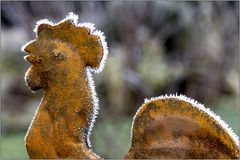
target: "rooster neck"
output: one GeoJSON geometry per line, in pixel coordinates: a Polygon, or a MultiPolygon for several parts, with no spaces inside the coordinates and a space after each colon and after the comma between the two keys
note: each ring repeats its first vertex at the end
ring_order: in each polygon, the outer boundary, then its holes
{"type": "Polygon", "coordinates": [[[95,117],[93,101],[93,95],[89,83],[87,71],[83,69],[79,69],[76,73],[74,70],[68,72],[61,75],[57,74],[54,79],[48,87],[44,91],[43,99],[39,108],[47,111],[52,119],[54,136],[58,136],[55,139],[59,141],[63,136],[62,130],[64,127],[66,133],[66,137],[65,135],[64,138],[68,137],[72,140],[83,144],[89,147],[88,140],[90,133],[90,129],[93,122],[93,117],[95,117]]]}

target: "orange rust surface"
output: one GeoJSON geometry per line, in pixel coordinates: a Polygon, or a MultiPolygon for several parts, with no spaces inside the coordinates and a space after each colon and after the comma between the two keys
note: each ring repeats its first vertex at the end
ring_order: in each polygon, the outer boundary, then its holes
{"type": "Polygon", "coordinates": [[[68,20],[55,26],[44,24],[38,25],[37,35],[37,39],[26,46],[24,49],[28,54],[25,59],[30,62],[31,66],[27,72],[25,78],[28,86],[34,91],[43,88],[44,92],[43,98],[33,120],[26,137],[26,146],[29,157],[34,159],[51,158],[88,158],[94,159],[96,158],[101,158],[93,152],[87,142],[87,135],[90,127],[91,119],[94,114],[92,95],[90,88],[86,71],[86,65],[97,69],[103,55],[103,47],[98,36],[90,34],[90,29],[83,27],[75,27],[70,20],[68,20]]]}
{"type": "MultiPolygon", "coordinates": [[[[101,158],[92,151],[87,141],[87,137],[94,112],[93,99],[86,71],[86,65],[97,69],[103,56],[103,47],[98,36],[90,34],[90,30],[85,27],[75,27],[69,19],[55,26],[44,24],[38,25],[37,35],[37,39],[26,46],[24,49],[28,54],[26,60],[30,62],[31,66],[27,72],[25,78],[28,86],[34,91],[40,89],[44,89],[44,94],[26,137],[26,146],[29,157],[34,159],[53,158],[68,158],[73,159],[86,158],[94,159],[101,158]]],[[[124,158],[134,159],[151,158],[217,158],[239,158],[239,149],[225,130],[213,118],[184,101],[176,99],[157,99],[144,104],[136,115],[132,127],[132,139],[129,151],[124,158]]]]}
{"type": "Polygon", "coordinates": [[[224,128],[213,119],[209,115],[193,106],[189,103],[175,98],[166,99],[159,99],[153,100],[143,105],[135,117],[132,128],[132,139],[130,149],[124,158],[128,159],[159,158],[184,158],[190,159],[205,158],[224,159],[228,158],[235,159],[239,158],[239,148],[224,128]]]}

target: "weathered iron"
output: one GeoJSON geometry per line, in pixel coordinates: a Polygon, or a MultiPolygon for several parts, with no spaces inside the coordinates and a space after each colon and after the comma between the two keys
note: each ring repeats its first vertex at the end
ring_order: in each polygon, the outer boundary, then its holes
{"type": "Polygon", "coordinates": [[[128,159],[160,158],[169,159],[175,158],[180,159],[235,159],[239,158],[239,142],[237,137],[227,125],[224,121],[223,121],[211,111],[200,104],[182,95],[172,95],[170,96],[165,96],[154,98],[148,101],[140,107],[134,118],[132,128],[132,135],[131,146],[125,158],[128,159]]]}
{"type": "Polygon", "coordinates": [[[94,31],[90,24],[76,24],[76,15],[71,14],[64,20],[57,24],[53,24],[45,20],[41,21],[36,28],[37,38],[24,46],[23,50],[28,53],[26,60],[32,64],[27,72],[25,78],[28,86],[34,91],[43,88],[44,90],[43,98],[33,119],[25,139],[28,153],[30,158],[101,158],[92,152],[89,138],[97,111],[97,102],[91,75],[91,71],[99,71],[103,66],[103,61],[106,57],[107,50],[102,32],[98,31],[94,31]]]}
{"type": "MultiPolygon", "coordinates": [[[[70,13],[69,16],[57,24],[45,20],[38,22],[35,30],[37,38],[23,46],[23,50],[28,53],[26,60],[32,64],[26,73],[25,80],[30,89],[34,91],[44,89],[43,97],[30,126],[25,138],[27,151],[30,158],[38,159],[47,158],[66,158],[77,159],[81,158],[94,159],[101,158],[91,150],[90,136],[97,112],[98,104],[93,81],[91,76],[91,72],[100,72],[103,68],[104,62],[107,56],[107,47],[103,33],[99,31],[94,31],[93,25],[88,23],[81,24],[77,24],[77,15],[70,13]]],[[[168,97],[159,97],[148,101],[140,107],[134,118],[132,128],[132,137],[130,149],[124,158],[128,159],[153,158],[239,158],[238,138],[218,116],[201,105],[183,96],[172,96],[168,97]]]]}

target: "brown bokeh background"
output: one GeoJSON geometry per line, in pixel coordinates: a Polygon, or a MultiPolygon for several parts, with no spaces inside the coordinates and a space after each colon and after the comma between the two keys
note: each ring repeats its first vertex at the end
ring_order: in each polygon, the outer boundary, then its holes
{"type": "Polygon", "coordinates": [[[1,64],[2,68],[1,77],[1,146],[3,158],[23,158],[27,157],[23,139],[29,125],[42,96],[42,91],[32,93],[25,84],[23,76],[29,65],[23,58],[24,54],[20,50],[21,46],[35,37],[33,29],[37,20],[45,18],[57,23],[71,11],[79,15],[79,22],[92,22],[96,24],[96,28],[101,30],[105,33],[109,49],[109,55],[103,72],[94,76],[97,91],[100,101],[100,111],[91,138],[94,151],[101,156],[107,158],[122,158],[128,149],[130,141],[130,133],[131,121],[136,111],[146,98],[173,93],[184,94],[211,108],[223,118],[239,136],[239,119],[240,115],[238,99],[239,95],[239,74],[238,70],[239,54],[239,2],[165,2],[161,1],[157,2],[73,2],[55,1],[35,2],[29,1],[27,2],[1,2],[1,64]]]}

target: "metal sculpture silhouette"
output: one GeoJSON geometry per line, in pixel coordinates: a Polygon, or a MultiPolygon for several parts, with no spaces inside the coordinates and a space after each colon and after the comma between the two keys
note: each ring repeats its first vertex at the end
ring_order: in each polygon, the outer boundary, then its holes
{"type": "MultiPolygon", "coordinates": [[[[27,52],[26,60],[32,64],[26,73],[25,79],[27,84],[31,90],[35,91],[42,88],[44,90],[43,97],[30,126],[25,139],[26,143],[26,147],[30,158],[87,158],[94,159],[101,158],[92,151],[90,141],[90,136],[97,112],[98,106],[98,100],[96,95],[91,73],[92,72],[98,73],[103,69],[105,60],[107,56],[107,46],[104,35],[101,31],[95,30],[94,25],[90,23],[77,23],[77,15],[70,13],[66,18],[59,23],[55,24],[47,20],[42,20],[38,22],[35,30],[37,38],[23,46],[23,51],[27,52]]],[[[238,138],[220,118],[200,104],[181,95],[177,96],[172,95],[160,97],[149,100],[140,107],[134,118],[132,128],[132,139],[130,149],[124,158],[134,159],[137,158],[239,158],[238,138]]]]}

